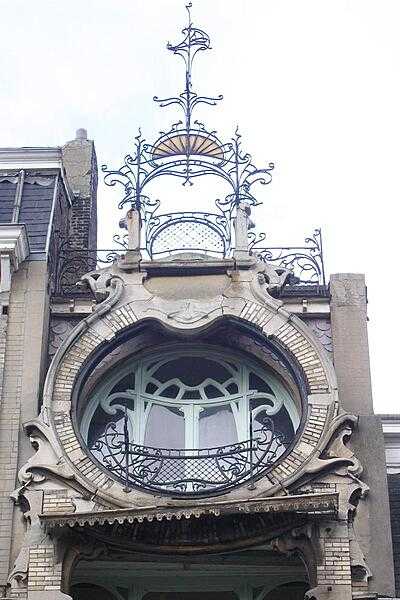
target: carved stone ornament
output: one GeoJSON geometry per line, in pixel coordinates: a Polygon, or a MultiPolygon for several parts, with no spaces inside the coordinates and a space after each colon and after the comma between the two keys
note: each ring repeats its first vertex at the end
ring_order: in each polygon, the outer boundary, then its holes
{"type": "Polygon", "coordinates": [[[190,324],[195,323],[205,318],[209,315],[211,311],[207,312],[198,309],[196,301],[192,300],[188,300],[183,309],[182,308],[176,311],[173,311],[167,315],[169,318],[174,320],[179,323],[190,324]]]}
{"type": "MultiPolygon", "coordinates": [[[[128,507],[137,502],[144,505],[150,501],[147,493],[137,491],[131,498],[121,485],[95,464],[82,446],[71,419],[71,398],[76,378],[82,366],[101,349],[122,333],[150,318],[173,331],[196,332],[226,317],[234,318],[253,327],[262,335],[274,342],[296,363],[303,374],[308,393],[308,409],[298,438],[291,452],[276,463],[268,475],[260,479],[254,489],[241,486],[230,491],[225,497],[234,499],[268,497],[296,487],[296,482],[315,478],[316,474],[334,471],[356,479],[360,473],[359,463],[342,442],[351,431],[349,423],[355,422],[353,418],[339,413],[336,380],[332,364],[325,351],[305,324],[285,310],[281,301],[271,297],[260,274],[265,275],[265,266],[255,262],[252,267],[223,274],[223,292],[194,299],[177,295],[171,297],[159,296],[147,289],[146,273],[122,271],[116,264],[83,277],[84,284],[89,285],[99,303],[92,314],[78,323],[58,349],[51,363],[44,388],[42,416],[28,424],[28,430],[37,453],[22,469],[20,475],[21,484],[38,483],[45,477],[56,477],[65,481],[67,486],[82,490],[83,495],[105,506],[128,507]]],[[[160,504],[167,503],[167,498],[160,498],[160,504]]]]}

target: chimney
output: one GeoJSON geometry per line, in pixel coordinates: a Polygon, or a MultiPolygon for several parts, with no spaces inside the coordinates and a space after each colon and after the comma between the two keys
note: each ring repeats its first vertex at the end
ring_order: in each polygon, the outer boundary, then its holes
{"type": "Polygon", "coordinates": [[[62,148],[62,159],[68,181],[74,196],[71,214],[69,235],[71,245],[77,248],[96,248],[97,244],[97,185],[98,181],[96,153],[93,140],[87,140],[87,131],[81,128],[77,130],[75,139],[66,143],[62,148]]]}

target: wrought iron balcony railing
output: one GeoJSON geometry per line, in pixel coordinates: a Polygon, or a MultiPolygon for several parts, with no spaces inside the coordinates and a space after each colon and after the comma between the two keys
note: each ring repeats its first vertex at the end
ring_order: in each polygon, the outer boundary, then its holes
{"type": "Polygon", "coordinates": [[[52,292],[55,297],[74,297],[88,294],[88,290],[79,286],[79,281],[84,274],[106,267],[116,261],[124,255],[126,251],[125,245],[120,245],[120,247],[109,249],[84,249],[75,247],[68,241],[61,244],[56,257],[52,258],[50,269],[50,275],[53,279],[52,292]]]}
{"type": "MultiPolygon", "coordinates": [[[[149,232],[148,243],[140,250],[144,259],[161,259],[184,252],[192,252],[222,258],[230,258],[235,250],[223,233],[227,223],[218,215],[204,213],[204,220],[198,220],[194,213],[186,212],[176,215],[160,215],[158,222],[152,226],[154,230],[149,232]],[[212,226],[204,223],[208,218],[212,226]]],[[[256,256],[263,261],[271,264],[278,269],[288,269],[292,274],[288,281],[290,286],[313,285],[326,289],[326,279],[324,265],[321,231],[317,229],[305,242],[304,246],[268,247],[259,245],[266,239],[262,237],[256,242],[250,241],[249,250],[251,255],[256,256]]],[[[113,263],[123,256],[127,250],[127,235],[114,237],[115,248],[106,249],[84,249],[76,248],[68,241],[61,244],[51,268],[54,272],[53,295],[61,297],[73,297],[87,294],[87,290],[76,286],[82,275],[113,263]]]]}
{"type": "Polygon", "coordinates": [[[200,252],[221,258],[228,256],[231,250],[231,239],[229,223],[229,218],[222,214],[192,212],[188,211],[159,215],[151,218],[146,225],[146,246],[145,250],[151,259],[157,258],[181,252],[200,252]]]}
{"type": "Polygon", "coordinates": [[[305,245],[294,247],[289,246],[285,247],[264,247],[260,245],[266,237],[262,234],[257,242],[250,243],[250,250],[252,254],[256,254],[263,261],[274,265],[280,268],[285,268],[293,273],[292,284],[310,284],[326,286],[326,279],[324,263],[322,238],[321,229],[316,229],[311,236],[305,239],[305,245]]]}
{"type": "Polygon", "coordinates": [[[141,487],[148,490],[176,495],[216,493],[233,488],[242,483],[251,482],[268,470],[285,451],[289,442],[282,433],[275,431],[273,420],[267,417],[261,426],[252,433],[251,439],[233,444],[213,448],[197,449],[173,449],[149,447],[136,444],[130,441],[126,419],[123,432],[118,431],[115,423],[108,424],[103,435],[92,444],[90,451],[109,473],[123,483],[127,492],[133,487],[141,487]]]}

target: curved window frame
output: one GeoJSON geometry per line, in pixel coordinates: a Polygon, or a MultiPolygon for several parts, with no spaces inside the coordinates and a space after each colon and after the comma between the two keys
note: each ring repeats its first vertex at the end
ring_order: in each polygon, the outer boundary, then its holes
{"type": "MultiPolygon", "coordinates": [[[[134,359],[130,357],[110,370],[107,380],[95,386],[95,390],[83,414],[79,428],[84,441],[87,446],[90,423],[99,405],[110,415],[116,414],[118,410],[126,411],[130,438],[137,444],[144,445],[146,428],[151,409],[154,404],[181,409],[184,415],[185,429],[185,449],[199,448],[199,416],[201,407],[230,406],[235,422],[238,442],[249,439],[250,435],[250,413],[249,400],[269,397],[272,405],[261,405],[252,411],[253,420],[261,410],[265,410],[268,416],[274,416],[284,405],[287,410],[295,432],[299,428],[301,416],[293,398],[284,385],[272,371],[271,367],[261,367],[258,362],[233,351],[204,344],[192,345],[184,343],[164,346],[160,350],[142,354],[134,359]],[[180,390],[179,398],[168,398],[159,394],[148,394],[145,390],[151,376],[161,365],[180,358],[183,354],[201,358],[208,358],[224,366],[232,372],[232,363],[239,366],[237,376],[231,380],[238,385],[238,393],[224,393],[223,397],[214,398],[186,399],[181,397],[185,390],[180,390]],[[249,388],[249,373],[254,373],[268,384],[274,395],[263,392],[252,392],[249,388]],[[118,392],[110,394],[119,381],[131,373],[135,373],[135,391],[118,392]],[[134,400],[135,410],[125,409],[125,405],[112,403],[115,398],[134,400]],[[147,365],[155,365],[150,371],[147,365]]],[[[231,381],[227,381],[222,384],[226,387],[231,381]]],[[[215,381],[211,379],[210,383],[214,385],[215,381]]],[[[203,381],[202,389],[206,387],[203,381]]]]}

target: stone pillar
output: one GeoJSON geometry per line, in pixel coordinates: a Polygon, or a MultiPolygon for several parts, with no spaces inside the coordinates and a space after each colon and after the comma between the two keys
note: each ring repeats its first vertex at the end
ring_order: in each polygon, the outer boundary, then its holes
{"type": "Polygon", "coordinates": [[[40,396],[41,377],[46,349],[48,322],[47,278],[47,264],[42,261],[25,262],[17,272],[13,274],[8,310],[7,328],[4,342],[3,371],[3,384],[1,392],[0,419],[0,531],[0,586],[6,585],[10,567],[17,556],[25,534],[19,508],[15,508],[10,497],[17,484],[17,472],[32,454],[30,443],[22,428],[23,423],[37,416],[40,396]]]}
{"type": "Polygon", "coordinates": [[[367,310],[366,289],[364,275],[358,274],[333,274],[331,278],[330,286],[331,294],[331,318],[333,345],[334,364],[338,382],[339,400],[344,410],[359,417],[358,426],[351,437],[349,445],[365,469],[361,478],[369,486],[370,491],[365,502],[360,502],[357,512],[354,528],[372,575],[369,588],[381,595],[394,596],[393,558],[384,443],[380,419],[373,414],[373,407],[367,327],[367,310]]]}
{"type": "Polygon", "coordinates": [[[141,259],[141,252],[140,248],[141,244],[141,218],[140,213],[136,208],[131,208],[127,213],[126,217],[119,222],[120,227],[128,231],[128,244],[126,253],[119,262],[120,269],[128,270],[138,270],[141,259]]]}
{"type": "Polygon", "coordinates": [[[303,526],[294,529],[271,542],[273,549],[285,554],[299,553],[307,569],[309,581],[311,588],[305,595],[305,600],[352,600],[352,582],[349,532],[347,520],[341,521],[323,521],[319,523],[311,522],[303,526]]]}
{"type": "Polygon", "coordinates": [[[234,227],[235,231],[235,245],[234,258],[237,260],[248,260],[249,256],[249,242],[248,237],[249,221],[250,207],[242,202],[236,207],[236,216],[234,221],[235,225],[234,227]]]}
{"type": "Polygon", "coordinates": [[[366,289],[364,275],[358,274],[333,274],[331,278],[330,286],[331,296],[331,309],[332,331],[335,369],[338,379],[339,394],[343,408],[349,413],[359,415],[373,415],[373,408],[368,341],[367,326],[367,312],[366,289]]]}

